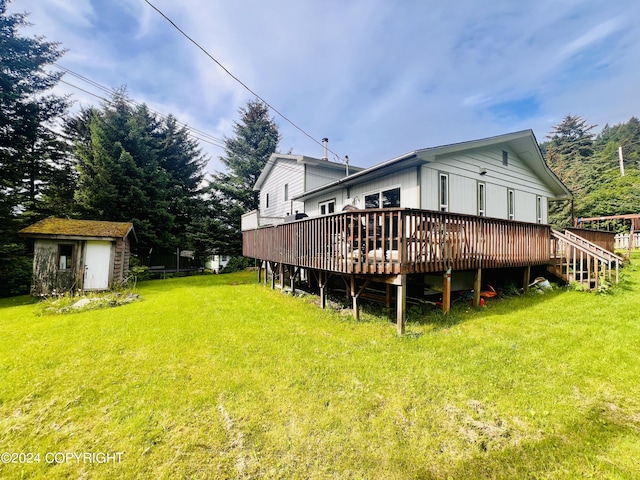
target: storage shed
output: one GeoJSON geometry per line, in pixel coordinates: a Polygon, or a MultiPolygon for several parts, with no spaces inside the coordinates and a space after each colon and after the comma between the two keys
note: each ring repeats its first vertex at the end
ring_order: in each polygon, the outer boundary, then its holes
{"type": "Polygon", "coordinates": [[[133,224],[128,222],[117,222],[64,219],[49,217],[23,229],[18,233],[22,236],[35,238],[31,294],[37,296],[81,290],[86,291],[108,290],[118,283],[123,281],[128,270],[131,248],[131,240],[136,240],[133,224]]]}

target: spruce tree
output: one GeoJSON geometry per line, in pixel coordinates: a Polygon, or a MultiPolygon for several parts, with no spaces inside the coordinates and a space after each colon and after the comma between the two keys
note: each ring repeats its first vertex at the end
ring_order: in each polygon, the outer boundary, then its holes
{"type": "Polygon", "coordinates": [[[65,112],[68,106],[68,100],[46,92],[59,83],[62,73],[47,72],[44,68],[57,61],[64,53],[58,44],[45,41],[42,37],[28,38],[19,35],[19,30],[28,25],[27,14],[7,14],[7,0],[0,0],[0,242],[14,239],[17,228],[38,214],[38,202],[66,158],[66,144],[60,140],[53,127],[65,112]]]}
{"type": "Polygon", "coordinates": [[[201,231],[209,232],[202,247],[225,254],[242,255],[242,236],[240,228],[241,214],[258,209],[259,198],[253,187],[271,155],[276,152],[281,138],[277,124],[269,115],[269,108],[263,103],[255,99],[239,110],[240,118],[234,125],[234,137],[225,139],[225,156],[219,158],[227,168],[226,172],[215,174],[209,184],[209,206],[208,219],[202,219],[201,231]]]}

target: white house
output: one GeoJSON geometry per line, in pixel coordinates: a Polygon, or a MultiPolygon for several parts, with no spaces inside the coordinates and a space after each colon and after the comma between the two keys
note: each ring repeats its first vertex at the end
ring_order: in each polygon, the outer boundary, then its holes
{"type": "MultiPolygon", "coordinates": [[[[305,202],[294,200],[309,190],[313,190],[347,176],[347,174],[361,171],[361,168],[301,155],[273,154],[268,161],[254,186],[254,191],[259,191],[259,210],[245,214],[242,220],[242,229],[246,230],[260,226],[281,224],[289,214],[294,216],[296,212],[303,213],[305,209],[305,202]]],[[[327,213],[334,213],[334,205],[319,206],[320,211],[327,213]]]]}
{"type": "Polygon", "coordinates": [[[526,130],[493,137],[454,144],[417,150],[316,188],[308,188],[302,193],[294,196],[292,200],[297,209],[312,217],[339,211],[348,205],[360,208],[411,208],[456,213],[543,224],[548,223],[548,205],[550,201],[571,199],[571,193],[545,163],[532,130],[526,130]]]}

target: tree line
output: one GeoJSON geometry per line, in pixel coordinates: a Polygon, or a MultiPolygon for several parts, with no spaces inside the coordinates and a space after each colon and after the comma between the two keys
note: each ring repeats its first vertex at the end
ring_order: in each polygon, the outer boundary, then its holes
{"type": "Polygon", "coordinates": [[[187,129],[171,115],[165,117],[152,112],[146,105],[134,102],[123,87],[101,104],[70,114],[71,98],[52,95],[51,90],[61,79],[63,73],[53,73],[47,68],[64,55],[59,43],[21,36],[19,30],[27,25],[27,14],[7,14],[8,0],[0,0],[0,279],[0,296],[27,293],[30,285],[31,263],[28,241],[17,236],[20,229],[48,216],[97,220],[133,222],[138,241],[135,247],[139,253],[173,251],[177,248],[193,250],[202,257],[212,253],[241,256],[240,214],[257,207],[257,198],[252,190],[253,184],[271,154],[277,150],[280,139],[278,127],[264,104],[253,100],[239,110],[240,118],[234,125],[234,137],[224,139],[225,153],[220,159],[228,171],[207,178],[205,170],[208,160],[187,129]]]}
{"type": "MultiPolygon", "coordinates": [[[[30,244],[16,234],[20,229],[47,216],[100,220],[133,222],[139,242],[136,246],[139,252],[185,249],[193,250],[201,257],[214,253],[240,257],[242,253],[241,214],[258,208],[258,195],[252,188],[270,155],[277,151],[281,137],[267,106],[258,101],[251,101],[239,110],[239,119],[234,123],[233,136],[224,140],[224,155],[219,157],[226,170],[206,178],[205,168],[208,160],[186,128],[171,115],[164,117],[150,111],[146,105],[133,102],[123,87],[98,106],[92,106],[70,115],[71,98],[53,95],[50,90],[61,80],[62,72],[54,73],[46,69],[64,55],[61,45],[38,38],[25,38],[18,31],[27,24],[27,14],[7,14],[7,0],[0,0],[0,297],[28,292],[31,273],[30,244]]],[[[628,122],[613,126],[605,125],[597,136],[593,131],[595,127],[579,116],[569,115],[554,127],[540,147],[549,166],[574,194],[573,202],[555,202],[550,207],[551,224],[557,228],[571,225],[572,218],[640,212],[640,121],[633,116],[628,122]],[[625,176],[620,176],[618,156],[621,145],[625,162],[625,176]]]]}
{"type": "MultiPolygon", "coordinates": [[[[574,195],[573,202],[562,202],[552,203],[550,209],[550,223],[557,228],[572,226],[573,219],[636,213],[640,213],[640,120],[634,116],[626,122],[611,126],[606,124],[597,135],[592,131],[597,127],[580,116],[574,115],[567,115],[562,122],[555,126],[540,147],[549,166],[574,195]],[[619,152],[620,147],[622,151],[624,176],[620,167],[619,152]]],[[[625,224],[619,223],[616,228],[625,228],[625,224]]]]}

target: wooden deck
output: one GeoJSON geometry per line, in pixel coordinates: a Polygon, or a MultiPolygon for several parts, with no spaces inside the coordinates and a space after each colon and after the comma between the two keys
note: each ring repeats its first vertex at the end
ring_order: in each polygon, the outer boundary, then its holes
{"type": "Polygon", "coordinates": [[[402,333],[404,328],[408,280],[418,281],[421,274],[442,273],[442,310],[447,312],[450,304],[452,271],[474,271],[474,304],[479,305],[483,269],[523,267],[523,289],[528,289],[532,266],[544,266],[567,281],[582,281],[590,289],[594,280],[597,288],[599,277],[618,278],[618,267],[622,260],[607,249],[572,232],[555,232],[547,225],[527,223],[482,217],[413,209],[369,209],[345,212],[278,225],[243,231],[243,255],[268,263],[272,273],[271,282],[275,286],[275,270],[279,269],[280,283],[284,289],[287,271],[293,290],[295,279],[303,268],[315,277],[320,293],[320,303],[324,307],[327,284],[332,276],[341,276],[353,301],[354,316],[358,318],[358,300],[372,281],[387,284],[386,300],[390,302],[392,285],[396,287],[398,333],[402,333]]]}
{"type": "Polygon", "coordinates": [[[391,275],[438,272],[484,268],[500,268],[549,264],[550,255],[550,226],[440,212],[410,209],[370,209],[346,212],[243,232],[243,254],[248,257],[292,266],[342,274],[375,275],[391,275]]]}

